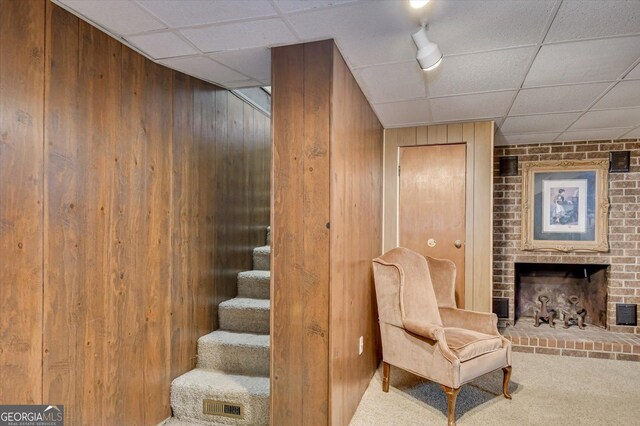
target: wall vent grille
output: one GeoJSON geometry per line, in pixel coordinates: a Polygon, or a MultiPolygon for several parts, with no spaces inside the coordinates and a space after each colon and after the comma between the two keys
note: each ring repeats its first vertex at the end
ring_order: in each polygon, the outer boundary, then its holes
{"type": "Polygon", "coordinates": [[[616,304],[616,325],[622,325],[637,326],[637,304],[622,304],[618,303],[620,304],[616,304]]]}
{"type": "Polygon", "coordinates": [[[497,316],[497,317],[502,319],[509,318],[509,298],[493,298],[493,311],[497,316]]]}
{"type": "Polygon", "coordinates": [[[239,419],[242,419],[244,415],[244,408],[242,405],[234,404],[227,403],[227,402],[212,400],[205,399],[203,402],[203,414],[210,415],[214,415],[227,417],[239,419]]]}

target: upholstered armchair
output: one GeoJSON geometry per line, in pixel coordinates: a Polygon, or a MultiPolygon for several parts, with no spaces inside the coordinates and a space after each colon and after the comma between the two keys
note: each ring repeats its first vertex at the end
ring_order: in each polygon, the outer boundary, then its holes
{"type": "Polygon", "coordinates": [[[448,397],[448,425],[455,425],[455,407],[456,399],[462,385],[482,375],[501,368],[504,372],[503,393],[505,398],[511,399],[508,389],[511,372],[511,343],[499,334],[497,327],[497,318],[495,314],[476,312],[458,309],[455,300],[455,266],[453,262],[425,257],[409,249],[400,247],[391,250],[382,256],[373,260],[374,275],[383,353],[383,392],[389,391],[390,364],[440,384],[448,397]]]}

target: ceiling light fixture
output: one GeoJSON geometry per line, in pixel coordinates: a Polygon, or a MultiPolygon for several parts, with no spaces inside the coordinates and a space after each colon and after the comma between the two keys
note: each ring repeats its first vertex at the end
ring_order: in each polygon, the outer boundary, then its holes
{"type": "Polygon", "coordinates": [[[443,55],[436,43],[429,41],[427,34],[426,27],[422,27],[420,30],[412,35],[413,40],[418,50],[416,58],[421,68],[425,71],[429,71],[435,69],[442,61],[443,55]]]}
{"type": "Polygon", "coordinates": [[[410,0],[409,2],[411,7],[417,9],[424,7],[430,0],[410,0]]]}

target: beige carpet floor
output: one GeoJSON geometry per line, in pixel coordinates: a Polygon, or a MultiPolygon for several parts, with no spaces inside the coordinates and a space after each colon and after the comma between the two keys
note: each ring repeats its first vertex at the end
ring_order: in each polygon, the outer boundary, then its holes
{"type": "MultiPolygon", "coordinates": [[[[502,371],[496,371],[463,386],[457,400],[456,411],[458,425],[509,425],[640,425],[640,362],[577,358],[535,354],[513,353],[513,371],[510,388],[514,399],[506,400],[502,395],[502,371]]],[[[396,368],[391,368],[391,387],[388,394],[381,391],[381,367],[375,374],[351,422],[350,426],[395,425],[447,425],[447,405],[446,398],[439,385],[419,378],[396,368]]]]}

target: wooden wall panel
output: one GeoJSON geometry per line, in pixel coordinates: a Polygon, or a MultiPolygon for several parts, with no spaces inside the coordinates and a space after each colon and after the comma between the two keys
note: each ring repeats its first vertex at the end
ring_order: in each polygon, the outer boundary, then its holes
{"type": "Polygon", "coordinates": [[[376,302],[371,265],[371,260],[381,254],[382,224],[382,175],[383,129],[376,116],[336,47],[334,45],[333,74],[333,105],[331,127],[331,271],[330,361],[331,425],[348,425],[378,364],[378,335],[376,302]],[[362,354],[358,354],[359,336],[364,338],[364,350],[362,354]]]}
{"type": "Polygon", "coordinates": [[[119,384],[114,378],[118,374],[117,355],[118,351],[116,313],[114,307],[119,300],[112,288],[112,251],[109,243],[112,194],[110,184],[105,184],[114,169],[115,147],[111,122],[120,118],[120,112],[112,106],[120,103],[120,49],[118,43],[56,8],[48,8],[48,24],[58,26],[57,37],[48,38],[47,61],[48,66],[47,81],[45,141],[46,198],[45,209],[45,302],[43,394],[44,401],[59,400],[68,406],[67,417],[71,423],[88,423],[93,415],[110,419],[118,409],[114,396],[119,384]],[[95,407],[95,413],[81,413],[82,406],[95,407]],[[78,96],[79,93],[91,93],[96,96],[78,96]]]}
{"type": "Polygon", "coordinates": [[[493,132],[494,126],[493,122],[474,122],[390,129],[385,130],[384,183],[384,204],[383,247],[385,252],[397,246],[398,147],[404,146],[440,144],[466,142],[467,148],[466,232],[465,251],[466,259],[473,259],[465,262],[465,308],[474,310],[491,312],[492,278],[491,272],[492,260],[491,248],[492,244],[492,170],[493,132]]]}
{"type": "MultiPolygon", "coordinates": [[[[80,363],[84,355],[84,346],[77,348],[76,336],[81,335],[85,311],[80,295],[84,288],[81,284],[84,279],[77,264],[82,261],[80,246],[81,231],[75,218],[70,217],[68,206],[78,198],[79,183],[75,176],[80,154],[77,149],[77,140],[82,137],[81,129],[65,124],[78,122],[83,119],[77,100],[79,81],[79,19],[58,8],[47,5],[47,28],[51,28],[47,42],[47,81],[45,98],[47,102],[45,120],[45,142],[44,146],[46,178],[44,253],[44,265],[55,264],[55,268],[46,268],[44,293],[47,301],[45,307],[46,329],[65,331],[55,342],[55,348],[51,348],[46,341],[43,346],[43,364],[47,377],[46,384],[40,379],[45,401],[57,404],[65,400],[67,416],[70,422],[75,421],[77,414],[71,410],[71,405],[77,405],[77,393],[75,384],[84,380],[84,366],[80,363]],[[69,54],[59,55],[54,62],[51,53],[55,51],[65,51],[69,54]],[[48,285],[56,282],[58,287],[51,290],[48,285]],[[58,395],[55,401],[49,401],[49,395],[58,395]],[[51,197],[49,187],[58,188],[51,197]],[[49,257],[55,256],[55,262],[49,257]]],[[[101,207],[101,214],[109,213],[109,204],[101,207]]]]}
{"type": "Polygon", "coordinates": [[[304,95],[303,184],[304,198],[303,205],[304,217],[303,250],[305,254],[304,263],[303,298],[304,307],[303,320],[303,350],[305,354],[303,388],[304,395],[302,424],[309,425],[329,422],[329,379],[330,351],[329,347],[330,331],[329,305],[330,289],[330,230],[327,226],[331,219],[330,215],[331,195],[330,186],[331,118],[332,96],[332,69],[333,41],[307,44],[304,49],[304,95]]]}
{"type": "MultiPolygon", "coordinates": [[[[216,150],[212,140],[199,141],[194,134],[194,85],[198,81],[180,73],[174,73],[173,86],[173,163],[173,216],[171,228],[173,258],[171,300],[175,304],[192,306],[192,309],[175,309],[172,316],[172,337],[171,376],[175,377],[194,366],[198,336],[215,327],[213,322],[216,318],[209,309],[212,302],[206,292],[206,284],[214,281],[206,277],[211,273],[205,269],[207,254],[213,252],[213,243],[210,231],[194,218],[199,214],[208,195],[200,191],[200,175],[203,165],[198,162],[200,158],[212,158],[204,151],[209,144],[211,150],[216,150]]],[[[216,167],[208,163],[207,168],[216,167]]]]}
{"type": "Polygon", "coordinates": [[[8,0],[0,0],[0,15],[0,404],[25,404],[42,403],[41,377],[42,371],[42,305],[43,197],[42,144],[45,40],[44,33],[44,3],[40,1],[27,2],[8,0]]]}
{"type": "Polygon", "coordinates": [[[272,219],[274,240],[272,246],[271,424],[348,424],[377,365],[375,305],[371,272],[371,259],[381,253],[382,128],[331,40],[272,49],[273,118],[273,198],[272,219]],[[365,354],[358,356],[358,338],[365,335],[365,354]]]}
{"type": "MultiPolygon", "coordinates": [[[[270,349],[271,381],[271,424],[302,424],[303,412],[303,401],[310,396],[303,394],[305,352],[303,344],[304,332],[304,307],[303,282],[305,278],[304,265],[305,256],[304,249],[304,146],[304,44],[272,49],[272,132],[273,136],[272,167],[273,172],[271,220],[272,228],[271,281],[271,345],[270,349]]],[[[319,414],[318,424],[326,423],[327,412],[319,414]]],[[[318,358],[327,357],[321,353],[318,358]]],[[[320,395],[326,400],[328,395],[320,395]]]]}
{"type": "Polygon", "coordinates": [[[64,403],[68,424],[156,424],[170,415],[169,386],[172,379],[195,366],[196,339],[216,328],[218,302],[235,296],[235,274],[251,268],[251,248],[264,244],[265,229],[269,222],[269,150],[269,118],[223,89],[156,65],[52,3],[2,1],[0,52],[0,195],[0,257],[14,268],[2,268],[2,302],[12,302],[12,308],[2,306],[0,361],[0,403],[64,403]]]}
{"type": "Polygon", "coordinates": [[[480,144],[476,143],[474,155],[474,178],[475,184],[473,194],[474,218],[473,228],[475,247],[473,271],[474,276],[473,291],[473,309],[479,311],[492,312],[493,281],[493,148],[494,122],[489,122],[475,123],[475,140],[485,144],[482,149],[477,149],[480,144]],[[485,253],[481,256],[477,254],[481,249],[485,253]],[[490,145],[490,149],[485,149],[486,145],[490,145]]]}

